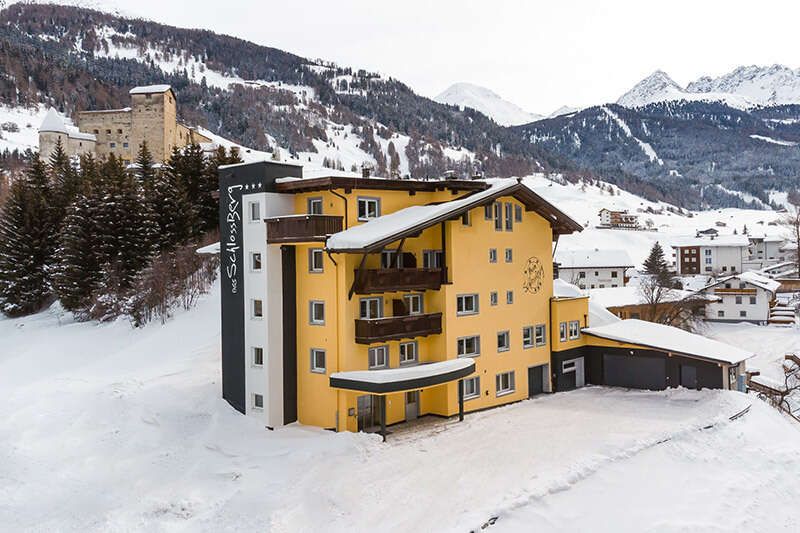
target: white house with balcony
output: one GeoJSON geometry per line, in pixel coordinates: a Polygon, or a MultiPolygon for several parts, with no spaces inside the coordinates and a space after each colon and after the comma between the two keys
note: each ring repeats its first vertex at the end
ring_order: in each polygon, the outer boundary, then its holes
{"type": "Polygon", "coordinates": [[[722,278],[707,286],[699,292],[707,295],[717,297],[706,305],[706,320],[714,321],[767,323],[770,318],[770,310],[774,302],[776,292],[781,283],[753,272],[747,272],[722,278]]]}
{"type": "Polygon", "coordinates": [[[692,237],[678,238],[674,239],[671,245],[676,273],[683,276],[701,274],[718,276],[740,273],[744,271],[744,259],[749,256],[748,249],[751,243],[746,235],[725,235],[724,236],[692,237]]]}
{"type": "Polygon", "coordinates": [[[628,280],[625,272],[634,266],[633,262],[625,250],[604,250],[596,249],[564,250],[558,250],[555,255],[555,261],[558,266],[558,278],[575,285],[582,289],[588,289],[622,287],[626,285],[628,280]]]}

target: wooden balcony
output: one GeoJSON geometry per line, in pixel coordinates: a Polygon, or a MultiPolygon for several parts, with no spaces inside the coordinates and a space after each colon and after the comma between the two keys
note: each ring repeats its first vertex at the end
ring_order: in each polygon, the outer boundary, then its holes
{"type": "Polygon", "coordinates": [[[367,344],[437,334],[442,333],[442,313],[432,313],[428,314],[388,317],[377,319],[355,319],[355,341],[360,344],[367,344]]]}
{"type": "Polygon", "coordinates": [[[756,295],[757,291],[755,288],[731,288],[716,287],[712,290],[716,294],[725,294],[748,295],[756,295]]]}
{"type": "Polygon", "coordinates": [[[438,290],[446,278],[446,269],[420,268],[391,268],[387,269],[368,269],[355,271],[355,277],[354,292],[358,294],[371,294],[400,291],[420,291],[429,289],[438,290]]]}
{"type": "Polygon", "coordinates": [[[267,244],[273,244],[280,243],[325,241],[327,237],[343,230],[343,217],[330,215],[287,215],[287,216],[267,218],[265,221],[267,225],[267,244]]]}

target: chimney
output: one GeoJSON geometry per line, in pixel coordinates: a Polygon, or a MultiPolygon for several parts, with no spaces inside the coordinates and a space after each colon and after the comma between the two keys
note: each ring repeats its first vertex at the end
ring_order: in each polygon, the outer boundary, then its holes
{"type": "Polygon", "coordinates": [[[365,162],[361,164],[362,176],[364,178],[369,178],[371,175],[372,167],[373,169],[372,164],[368,162],[365,162]]]}
{"type": "Polygon", "coordinates": [[[457,176],[455,170],[446,170],[444,173],[444,179],[449,180],[453,180],[457,179],[457,176]]]}

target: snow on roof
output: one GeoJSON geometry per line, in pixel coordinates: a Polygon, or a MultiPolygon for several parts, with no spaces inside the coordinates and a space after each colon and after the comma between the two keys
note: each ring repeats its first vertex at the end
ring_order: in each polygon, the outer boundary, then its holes
{"type": "Polygon", "coordinates": [[[490,187],[482,191],[454,200],[437,204],[427,205],[414,205],[374,219],[332,235],[328,238],[326,247],[330,250],[343,250],[362,249],[370,246],[401,232],[415,227],[428,221],[442,217],[446,219],[448,214],[461,208],[478,203],[518,184],[516,180],[510,179],[492,181],[490,187]]]}
{"type": "Polygon", "coordinates": [[[762,240],[765,242],[783,242],[787,239],[778,235],[754,234],[752,233],[747,236],[751,240],[762,240]]]}
{"type": "Polygon", "coordinates": [[[68,131],[64,120],[61,116],[52,106],[48,111],[38,131],[56,132],[63,133],[68,133],[68,131]]]}
{"type": "Polygon", "coordinates": [[[671,247],[704,246],[707,247],[745,247],[749,245],[750,241],[746,235],[721,235],[713,238],[709,237],[677,237],[672,240],[671,247]]]}
{"type": "Polygon", "coordinates": [[[143,94],[162,93],[172,89],[170,84],[156,84],[155,85],[139,86],[132,88],[129,92],[130,95],[137,94],[143,94]]]}
{"type": "Polygon", "coordinates": [[[621,319],[609,311],[604,307],[595,302],[594,303],[590,297],[588,304],[588,323],[590,327],[604,326],[610,324],[620,321],[621,319]]]}
{"type": "Polygon", "coordinates": [[[717,361],[730,364],[736,364],[754,356],[753,353],[739,348],[667,325],[633,319],[628,319],[602,326],[585,328],[581,330],[586,334],[611,340],[641,345],[665,351],[717,361]]]}
{"type": "Polygon", "coordinates": [[[211,255],[216,255],[220,253],[220,242],[216,242],[200,248],[196,250],[196,254],[211,255]]]}
{"type": "Polygon", "coordinates": [[[412,366],[377,370],[367,370],[336,372],[331,374],[329,378],[362,382],[364,383],[381,384],[394,383],[442,375],[468,368],[474,365],[474,359],[465,357],[455,359],[412,366]]]}
{"type": "Polygon", "coordinates": [[[780,287],[781,283],[752,271],[748,271],[733,277],[737,277],[743,281],[747,282],[774,293],[780,287]]]}
{"type": "Polygon", "coordinates": [[[605,249],[594,248],[596,249],[562,250],[557,250],[555,260],[559,264],[559,268],[587,268],[594,267],[598,268],[619,267],[632,267],[635,265],[625,250],[605,249]]]}
{"type": "Polygon", "coordinates": [[[587,296],[580,288],[561,279],[553,279],[553,296],[559,298],[568,298],[585,297],[587,296]]]}
{"type": "MultiPolygon", "coordinates": [[[[602,288],[589,290],[590,301],[596,302],[605,308],[632,305],[640,305],[648,303],[638,286],[625,286],[623,287],[602,288]]],[[[692,291],[677,289],[669,289],[662,294],[661,302],[676,302],[698,294],[692,291]]]]}

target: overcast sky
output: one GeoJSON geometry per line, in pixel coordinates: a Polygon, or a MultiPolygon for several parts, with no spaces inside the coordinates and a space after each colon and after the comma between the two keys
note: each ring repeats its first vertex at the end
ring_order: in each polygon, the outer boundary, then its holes
{"type": "Polygon", "coordinates": [[[401,1],[311,0],[195,0],[188,2],[157,0],[99,0],[101,4],[118,6],[126,12],[176,26],[206,28],[312,58],[324,58],[344,65],[376,70],[404,81],[420,94],[433,97],[454,82],[465,81],[485,86],[531,112],[549,112],[562,105],[582,106],[613,101],[642,78],[658,68],[664,70],[682,85],[704,74],[720,75],[740,65],[781,63],[796,68],[800,62],[797,40],[800,2],[763,0],[746,2],[705,0],[635,1],[621,0],[483,1],[405,0],[401,1]]]}

